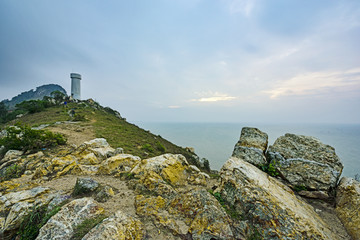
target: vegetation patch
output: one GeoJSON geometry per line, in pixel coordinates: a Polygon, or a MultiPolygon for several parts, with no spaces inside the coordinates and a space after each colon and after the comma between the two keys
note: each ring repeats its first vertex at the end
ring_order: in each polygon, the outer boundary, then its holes
{"type": "Polygon", "coordinates": [[[305,185],[296,185],[293,187],[294,191],[299,192],[300,191],[304,191],[302,190],[306,191],[307,189],[305,185]]]}
{"type": "Polygon", "coordinates": [[[84,115],[80,114],[75,114],[72,120],[73,121],[86,121],[86,119],[84,115]]]}
{"type": "Polygon", "coordinates": [[[260,169],[265,172],[269,174],[270,176],[275,177],[279,176],[279,173],[277,169],[276,170],[276,165],[279,163],[274,163],[272,162],[268,164],[264,164],[260,166],[260,169]]]}
{"type": "MultiPolygon", "coordinates": [[[[124,118],[119,117],[119,113],[107,107],[103,108],[100,104],[90,99],[78,102],[68,102],[66,106],[62,105],[55,105],[44,109],[43,111],[25,115],[21,117],[21,121],[31,126],[33,125],[50,124],[57,122],[67,121],[69,118],[68,110],[72,109],[76,109],[75,115],[82,115],[87,121],[81,123],[92,127],[97,138],[105,138],[110,145],[114,148],[122,147],[126,153],[142,157],[154,157],[166,153],[181,154],[186,157],[189,164],[195,165],[204,171],[209,171],[200,166],[196,155],[185,150],[185,148],[180,147],[170,142],[158,135],[154,135],[154,134],[126,121],[124,118]],[[149,146],[145,146],[146,150],[141,147],[148,144],[149,146]],[[148,154],[144,154],[145,150],[148,154]],[[149,149],[154,151],[149,151],[149,149]]],[[[11,121],[5,124],[15,124],[16,120],[11,121]]]]}
{"type": "Polygon", "coordinates": [[[236,220],[241,220],[242,218],[240,214],[236,211],[235,207],[227,203],[225,199],[223,199],[223,198],[219,192],[214,193],[212,190],[208,190],[208,192],[214,196],[218,201],[224,209],[227,214],[233,219],[236,220]]]}
{"type": "Polygon", "coordinates": [[[73,237],[72,235],[71,240],[79,240],[83,238],[88,232],[98,224],[108,217],[108,216],[101,214],[94,218],[87,219],[85,220],[80,224],[75,227],[73,237]]]}
{"type": "Polygon", "coordinates": [[[163,153],[166,152],[166,148],[164,147],[165,146],[160,143],[160,142],[156,142],[156,149],[163,153]]]}
{"type": "Polygon", "coordinates": [[[66,143],[66,139],[60,134],[45,130],[38,130],[32,129],[29,125],[16,124],[16,126],[11,126],[6,128],[6,136],[0,139],[0,145],[4,145],[4,152],[11,149],[14,150],[21,150],[25,152],[29,152],[31,153],[35,152],[44,148],[53,147],[59,145],[63,145],[66,143]]]}
{"type": "Polygon", "coordinates": [[[67,201],[64,201],[63,203],[55,207],[50,211],[47,210],[48,205],[44,205],[40,207],[34,207],[32,211],[28,214],[22,222],[18,231],[17,234],[18,235],[16,239],[25,240],[31,240],[36,239],[39,233],[40,228],[45,225],[50,218],[60,211],[61,207],[67,203],[67,201]]]}
{"type": "Polygon", "coordinates": [[[209,173],[209,176],[214,179],[219,179],[220,177],[221,176],[217,173],[209,173]]]}
{"type": "Polygon", "coordinates": [[[22,177],[20,176],[25,172],[25,168],[15,163],[15,164],[12,165],[6,168],[4,172],[1,173],[0,178],[0,182],[9,180],[10,179],[22,177]]]}
{"type": "Polygon", "coordinates": [[[260,233],[256,227],[252,227],[252,233],[249,237],[248,240],[262,240],[263,238],[260,233]]]}
{"type": "Polygon", "coordinates": [[[142,146],[142,149],[146,151],[151,153],[155,151],[154,150],[150,144],[146,144],[142,146]]]}

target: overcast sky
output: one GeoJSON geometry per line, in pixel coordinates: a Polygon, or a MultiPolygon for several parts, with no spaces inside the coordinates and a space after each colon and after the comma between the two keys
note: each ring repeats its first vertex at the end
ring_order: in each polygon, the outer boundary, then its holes
{"type": "Polygon", "coordinates": [[[70,72],[82,74],[82,99],[93,98],[104,106],[109,106],[117,110],[130,121],[224,122],[331,123],[360,123],[360,0],[145,0],[141,1],[61,0],[56,1],[40,0],[0,0],[0,99],[5,99],[44,84],[54,83],[62,86],[70,93],[70,72]]]}

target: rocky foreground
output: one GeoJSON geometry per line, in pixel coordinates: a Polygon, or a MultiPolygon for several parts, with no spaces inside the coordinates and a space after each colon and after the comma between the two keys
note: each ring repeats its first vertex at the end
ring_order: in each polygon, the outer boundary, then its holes
{"type": "Polygon", "coordinates": [[[0,162],[0,172],[3,176],[14,167],[24,169],[24,174],[20,177],[0,182],[0,239],[25,239],[21,230],[25,220],[35,209],[43,207],[48,212],[57,212],[41,225],[36,239],[216,239],[360,239],[360,183],[353,179],[344,177],[339,181],[343,166],[333,147],[323,144],[315,138],[290,134],[281,137],[268,147],[268,135],[255,128],[243,128],[239,142],[235,146],[232,157],[226,161],[218,175],[201,172],[196,166],[190,165],[181,154],[166,154],[152,158],[144,159],[123,153],[121,149],[112,149],[105,139],[97,139],[75,146],[64,148],[55,153],[38,152],[27,156],[18,151],[9,151],[0,162]],[[89,219],[102,218],[96,226],[89,228],[80,238],[75,231],[89,219]]]}

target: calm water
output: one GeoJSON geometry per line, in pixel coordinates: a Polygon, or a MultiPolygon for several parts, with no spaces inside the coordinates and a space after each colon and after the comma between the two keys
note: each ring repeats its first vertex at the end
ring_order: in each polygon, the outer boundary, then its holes
{"type": "Polygon", "coordinates": [[[197,154],[202,158],[207,158],[210,162],[211,168],[219,170],[227,159],[231,156],[234,147],[240,136],[241,129],[245,126],[256,127],[265,132],[269,135],[269,145],[273,144],[276,139],[286,133],[290,133],[313,136],[319,139],[324,143],[333,146],[344,165],[343,176],[354,177],[355,174],[360,174],[360,125],[318,125],[314,124],[298,125],[272,125],[256,124],[256,125],[236,123],[157,123],[137,122],[136,124],[140,127],[150,131],[155,134],[161,136],[178,145],[185,147],[194,147],[197,154]]]}

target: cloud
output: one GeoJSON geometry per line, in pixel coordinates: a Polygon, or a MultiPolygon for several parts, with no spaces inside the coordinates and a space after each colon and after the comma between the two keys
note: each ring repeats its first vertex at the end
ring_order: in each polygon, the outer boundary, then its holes
{"type": "Polygon", "coordinates": [[[181,108],[181,106],[175,105],[171,105],[167,107],[171,109],[176,109],[181,108]]]}
{"type": "Polygon", "coordinates": [[[207,93],[201,93],[197,95],[206,95],[206,96],[190,100],[193,102],[215,102],[224,101],[228,101],[232,100],[237,99],[237,97],[231,96],[227,94],[216,92],[214,93],[211,92],[207,93]]]}
{"type": "Polygon", "coordinates": [[[279,83],[272,89],[263,92],[269,95],[271,99],[275,99],[284,96],[292,96],[317,95],[326,93],[332,91],[350,92],[356,89],[360,89],[360,68],[356,68],[343,71],[314,72],[312,72],[298,75],[290,79],[283,81],[279,83]]]}
{"type": "Polygon", "coordinates": [[[249,17],[251,14],[254,8],[255,4],[255,0],[231,0],[229,4],[229,10],[231,14],[238,14],[238,13],[242,14],[247,17],[249,17]]]}

